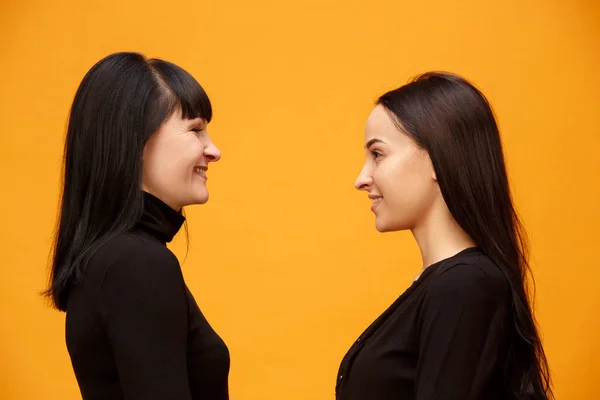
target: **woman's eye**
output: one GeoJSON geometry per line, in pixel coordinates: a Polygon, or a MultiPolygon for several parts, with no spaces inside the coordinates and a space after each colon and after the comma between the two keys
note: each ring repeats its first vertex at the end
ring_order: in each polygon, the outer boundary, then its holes
{"type": "Polygon", "coordinates": [[[381,156],[381,153],[372,150],[371,153],[374,159],[376,159],[381,156]]]}

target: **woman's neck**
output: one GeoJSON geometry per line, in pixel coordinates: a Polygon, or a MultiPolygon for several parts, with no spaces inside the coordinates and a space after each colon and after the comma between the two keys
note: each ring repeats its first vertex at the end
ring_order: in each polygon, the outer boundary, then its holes
{"type": "Polygon", "coordinates": [[[460,226],[452,216],[445,203],[442,200],[442,204],[438,204],[430,210],[429,214],[412,231],[413,235],[420,249],[423,262],[423,270],[433,264],[455,255],[463,250],[477,245],[474,241],[460,226]]]}

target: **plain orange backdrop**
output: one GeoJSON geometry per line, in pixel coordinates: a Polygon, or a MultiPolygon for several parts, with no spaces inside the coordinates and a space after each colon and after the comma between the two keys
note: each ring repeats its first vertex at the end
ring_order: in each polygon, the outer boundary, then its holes
{"type": "Polygon", "coordinates": [[[53,2],[4,0],[0,4],[0,203],[2,227],[0,234],[0,399],[80,399],[64,341],[64,315],[47,307],[37,294],[46,283],[46,265],[57,208],[63,142],[69,106],[82,76],[99,59],[115,51],[130,50],[173,61],[190,71],[209,92],[216,114],[208,129],[224,156],[209,172],[210,203],[187,209],[191,238],[190,254],[185,259],[185,240],[180,236],[171,247],[183,262],[185,278],[212,325],[228,343],[232,355],[231,398],[235,400],[332,400],[338,363],[357,335],[407,287],[420,268],[419,253],[409,233],[377,234],[366,195],[355,191],[352,184],[363,163],[363,125],[376,97],[428,69],[450,70],[471,79],[490,98],[499,119],[515,198],[531,237],[533,266],[537,279],[537,313],[560,400],[596,400],[600,372],[600,263],[597,256],[600,219],[600,73],[600,3],[594,0],[422,1],[412,0],[198,1],[58,0],[53,2]]]}

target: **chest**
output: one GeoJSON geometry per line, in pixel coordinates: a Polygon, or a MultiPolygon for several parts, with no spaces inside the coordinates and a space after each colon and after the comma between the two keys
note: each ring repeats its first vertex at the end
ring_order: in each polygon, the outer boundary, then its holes
{"type": "Polygon", "coordinates": [[[228,375],[230,364],[230,355],[227,346],[210,324],[198,306],[194,298],[188,290],[188,349],[187,354],[188,372],[190,375],[190,381],[203,382],[208,383],[221,380],[228,375]]]}
{"type": "Polygon", "coordinates": [[[365,330],[353,344],[341,363],[337,379],[336,391],[338,400],[364,400],[373,398],[382,399],[412,399],[417,368],[419,339],[418,317],[419,305],[418,298],[411,298],[407,294],[402,296],[387,310],[365,330]]]}
{"type": "Polygon", "coordinates": [[[228,377],[230,366],[230,357],[228,349],[224,342],[211,326],[201,311],[191,293],[187,289],[188,303],[188,332],[187,359],[188,377],[193,399],[214,399],[225,400],[229,398],[228,391],[228,377]]]}

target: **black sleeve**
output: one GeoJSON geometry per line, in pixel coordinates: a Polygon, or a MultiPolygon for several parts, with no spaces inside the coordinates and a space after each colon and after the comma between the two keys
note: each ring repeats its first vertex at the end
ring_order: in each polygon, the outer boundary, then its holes
{"type": "Polygon", "coordinates": [[[489,274],[475,265],[458,265],[436,276],[426,290],[423,306],[419,315],[419,335],[420,339],[415,390],[417,400],[482,400],[483,392],[502,350],[507,315],[510,310],[510,292],[508,283],[498,270],[496,274],[489,274]]]}
{"type": "Polygon", "coordinates": [[[103,284],[102,293],[102,312],[125,399],[155,400],[191,400],[186,361],[187,343],[187,302],[184,282],[178,261],[170,251],[164,248],[155,248],[151,247],[130,252],[110,267],[103,284]]]}

